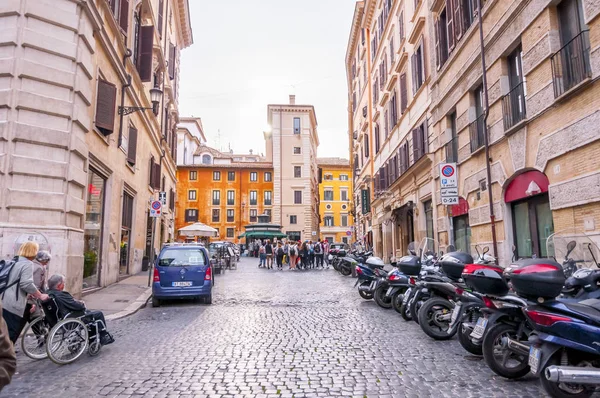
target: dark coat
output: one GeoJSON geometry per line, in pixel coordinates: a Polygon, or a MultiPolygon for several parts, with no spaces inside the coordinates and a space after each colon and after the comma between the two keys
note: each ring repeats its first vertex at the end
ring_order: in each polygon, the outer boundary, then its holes
{"type": "Polygon", "coordinates": [[[84,303],[80,301],[74,299],[72,295],[66,291],[51,290],[47,291],[50,296],[54,297],[60,310],[62,314],[71,313],[81,313],[85,312],[86,308],[84,303]]]}

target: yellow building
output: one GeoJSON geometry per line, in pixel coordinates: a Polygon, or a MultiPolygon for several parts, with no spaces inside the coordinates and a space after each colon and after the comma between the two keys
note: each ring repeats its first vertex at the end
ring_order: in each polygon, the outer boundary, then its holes
{"type": "Polygon", "coordinates": [[[326,239],[330,242],[340,242],[351,243],[351,230],[354,223],[351,200],[352,190],[352,173],[349,161],[345,159],[337,158],[318,158],[317,163],[320,170],[321,177],[319,187],[320,206],[319,213],[321,215],[320,230],[322,239],[326,239]]]}

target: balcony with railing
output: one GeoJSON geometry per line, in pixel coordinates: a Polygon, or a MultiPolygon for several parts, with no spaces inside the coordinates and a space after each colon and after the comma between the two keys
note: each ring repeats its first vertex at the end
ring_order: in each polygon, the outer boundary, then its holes
{"type": "Polygon", "coordinates": [[[522,82],[514,87],[509,93],[502,97],[503,115],[504,127],[505,131],[509,130],[522,121],[526,119],[525,84],[526,83],[522,82]]]}
{"type": "Polygon", "coordinates": [[[470,141],[471,153],[475,152],[484,145],[484,128],[485,118],[483,114],[474,121],[469,125],[470,137],[470,141]]]}
{"type": "Polygon", "coordinates": [[[446,154],[446,158],[445,162],[448,163],[456,163],[458,160],[458,136],[454,136],[446,145],[445,150],[446,154]]]}
{"type": "Polygon", "coordinates": [[[551,57],[554,91],[555,98],[559,97],[587,79],[591,77],[590,50],[589,29],[581,32],[554,54],[551,57]]]}

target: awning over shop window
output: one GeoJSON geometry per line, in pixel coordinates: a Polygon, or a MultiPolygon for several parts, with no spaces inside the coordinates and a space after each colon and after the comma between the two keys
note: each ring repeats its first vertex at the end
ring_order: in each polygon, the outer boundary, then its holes
{"type": "Polygon", "coordinates": [[[467,201],[463,198],[459,196],[459,203],[450,207],[450,216],[452,217],[456,217],[468,214],[469,209],[469,205],[467,201]]]}
{"type": "Polygon", "coordinates": [[[259,238],[261,239],[266,238],[285,238],[288,236],[284,233],[275,231],[253,231],[249,232],[245,232],[237,238],[259,238]]]}
{"type": "Polygon", "coordinates": [[[505,202],[508,203],[523,199],[548,192],[548,188],[549,182],[547,177],[542,173],[536,170],[531,171],[519,175],[510,182],[505,193],[505,202]]]}

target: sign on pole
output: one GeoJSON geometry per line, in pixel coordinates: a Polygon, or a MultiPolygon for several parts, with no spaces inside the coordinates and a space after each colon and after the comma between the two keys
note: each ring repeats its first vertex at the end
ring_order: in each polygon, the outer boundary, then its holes
{"type": "Polygon", "coordinates": [[[162,205],[160,201],[154,201],[151,203],[150,210],[150,217],[156,218],[160,217],[161,213],[162,205]]]}
{"type": "Polygon", "coordinates": [[[347,237],[348,236],[352,236],[353,232],[349,230],[346,232],[347,237]]]}
{"type": "Polygon", "coordinates": [[[371,210],[370,205],[370,190],[368,189],[365,189],[361,190],[361,203],[362,207],[361,209],[362,214],[366,214],[370,213],[371,210]]]}
{"type": "Polygon", "coordinates": [[[159,194],[159,201],[161,202],[162,206],[166,206],[167,204],[167,196],[165,191],[160,191],[159,194]]]}
{"type": "Polygon", "coordinates": [[[441,163],[440,166],[440,185],[441,201],[443,205],[454,205],[459,203],[458,186],[458,172],[456,167],[456,163],[441,163]]]}

